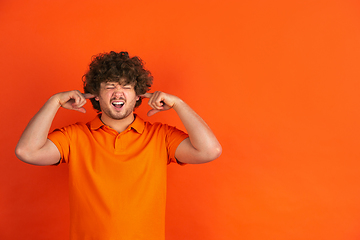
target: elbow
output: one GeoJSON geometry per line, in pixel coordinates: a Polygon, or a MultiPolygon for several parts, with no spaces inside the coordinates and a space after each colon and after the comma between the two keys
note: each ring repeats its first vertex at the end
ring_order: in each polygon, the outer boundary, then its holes
{"type": "Polygon", "coordinates": [[[202,163],[207,163],[213,161],[221,156],[222,152],[222,148],[220,144],[217,144],[219,145],[213,147],[207,151],[204,157],[201,162],[202,163]]]}
{"type": "Polygon", "coordinates": [[[24,149],[22,149],[18,146],[16,146],[15,151],[15,153],[16,157],[22,161],[25,161],[22,159],[25,159],[25,154],[23,150],[24,149]]]}
{"type": "Polygon", "coordinates": [[[16,146],[15,150],[15,154],[17,158],[21,160],[23,152],[21,148],[18,146],[16,146]]]}
{"type": "Polygon", "coordinates": [[[15,150],[15,154],[18,159],[26,163],[31,163],[30,158],[31,158],[28,152],[24,149],[18,146],[16,146],[15,150]]]}
{"type": "Polygon", "coordinates": [[[218,148],[216,150],[217,152],[216,155],[217,153],[216,158],[219,158],[221,156],[222,152],[222,146],[219,144],[218,148]]]}
{"type": "Polygon", "coordinates": [[[211,150],[210,157],[211,160],[209,161],[212,161],[220,157],[222,153],[222,148],[220,144],[217,144],[219,145],[215,147],[211,150]]]}

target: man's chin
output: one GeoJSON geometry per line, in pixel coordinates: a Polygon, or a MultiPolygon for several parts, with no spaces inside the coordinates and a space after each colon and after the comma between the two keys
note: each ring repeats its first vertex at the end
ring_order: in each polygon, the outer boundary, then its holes
{"type": "Polygon", "coordinates": [[[122,120],[127,118],[134,113],[131,112],[129,113],[120,113],[114,114],[112,113],[108,115],[108,117],[114,120],[122,120]]]}

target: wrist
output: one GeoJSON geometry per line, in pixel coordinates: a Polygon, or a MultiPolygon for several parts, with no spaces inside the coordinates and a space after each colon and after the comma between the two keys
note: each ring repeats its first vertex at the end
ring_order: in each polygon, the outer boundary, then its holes
{"type": "Polygon", "coordinates": [[[61,104],[59,98],[58,99],[57,94],[56,94],[52,96],[48,99],[47,104],[48,105],[52,107],[59,108],[61,107],[61,104]]]}
{"type": "Polygon", "coordinates": [[[176,112],[176,110],[181,108],[187,104],[181,99],[177,97],[176,100],[175,100],[173,105],[172,107],[176,112]]]}

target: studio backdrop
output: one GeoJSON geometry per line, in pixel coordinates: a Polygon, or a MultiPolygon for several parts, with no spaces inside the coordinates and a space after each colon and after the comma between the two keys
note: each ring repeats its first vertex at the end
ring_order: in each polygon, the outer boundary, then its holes
{"type": "MultiPolygon", "coordinates": [[[[168,193],[166,215],[166,235],[168,240],[320,240],[356,240],[360,238],[360,98],[360,2],[353,0],[273,0],[240,1],[236,0],[133,1],[53,0],[1,0],[0,5],[1,140],[0,149],[0,240],[44,239],[61,240],[68,239],[69,224],[68,180],[67,166],[41,167],[25,164],[15,157],[14,150],[19,137],[30,119],[54,93],[75,89],[82,90],[82,78],[93,56],[101,52],[124,51],[142,58],[154,77],[154,84],[151,91],[164,91],[178,96],[186,102],[207,122],[222,144],[223,152],[220,158],[208,164],[180,166],[168,165],[168,193]]],[[[52,129],[77,122],[87,122],[97,114],[88,102],[86,114],[60,109],[52,125],[52,129]]],[[[173,110],[146,117],[149,107],[144,103],[135,112],[151,122],[161,121],[184,129],[173,110]]]]}

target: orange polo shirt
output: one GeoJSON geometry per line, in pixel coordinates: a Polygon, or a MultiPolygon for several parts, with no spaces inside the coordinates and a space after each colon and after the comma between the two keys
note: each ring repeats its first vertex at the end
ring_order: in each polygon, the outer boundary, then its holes
{"type": "Polygon", "coordinates": [[[70,240],[76,240],[94,239],[99,240],[138,240],[142,239],[151,240],[165,240],[166,171],[168,163],[177,161],[174,156],[177,146],[189,135],[179,130],[166,124],[145,122],[136,115],[135,121],[123,132],[119,133],[102,123],[98,116],[92,121],[86,124],[79,123],[55,130],[47,136],[57,147],[61,154],[61,162],[68,162],[69,172],[70,212],[70,240]]]}

